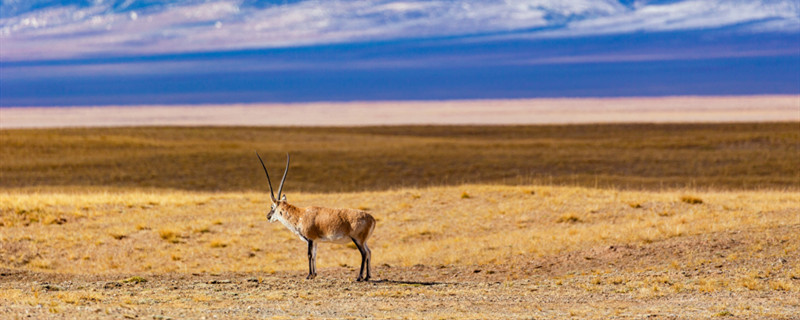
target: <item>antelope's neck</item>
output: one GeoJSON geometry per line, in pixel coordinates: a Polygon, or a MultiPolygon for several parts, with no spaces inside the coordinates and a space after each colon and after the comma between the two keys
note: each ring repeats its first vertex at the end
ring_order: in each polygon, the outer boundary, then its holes
{"type": "Polygon", "coordinates": [[[286,203],[282,205],[283,215],[278,215],[278,220],[286,227],[291,231],[297,235],[304,241],[309,241],[308,237],[301,231],[302,227],[300,226],[301,210],[294,206],[286,203]]]}
{"type": "Polygon", "coordinates": [[[286,218],[287,222],[292,223],[290,224],[296,225],[298,224],[301,216],[301,212],[300,208],[297,207],[288,203],[286,203],[282,205],[286,218]]]}

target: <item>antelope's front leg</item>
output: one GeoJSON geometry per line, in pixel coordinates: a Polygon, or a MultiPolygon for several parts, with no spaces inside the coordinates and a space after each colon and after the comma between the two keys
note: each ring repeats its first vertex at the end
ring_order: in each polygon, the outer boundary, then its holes
{"type": "Polygon", "coordinates": [[[311,240],[307,240],[308,246],[308,251],[309,269],[309,273],[307,277],[307,279],[314,279],[316,275],[315,261],[316,255],[316,244],[311,240]]]}

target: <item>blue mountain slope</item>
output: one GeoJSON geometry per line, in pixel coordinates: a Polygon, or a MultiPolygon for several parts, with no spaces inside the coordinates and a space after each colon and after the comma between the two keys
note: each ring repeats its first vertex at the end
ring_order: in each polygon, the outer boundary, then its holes
{"type": "Polygon", "coordinates": [[[5,0],[0,3],[0,106],[102,104],[178,103],[400,99],[438,99],[640,95],[800,93],[800,5],[797,1],[685,0],[653,1],[621,0],[543,0],[323,1],[187,0],[179,1],[123,0],[60,1],[45,0],[5,0]]]}

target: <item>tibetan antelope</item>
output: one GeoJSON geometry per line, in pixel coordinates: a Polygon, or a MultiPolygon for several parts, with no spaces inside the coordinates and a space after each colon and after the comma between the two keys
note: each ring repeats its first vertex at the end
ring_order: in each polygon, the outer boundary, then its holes
{"type": "Polygon", "coordinates": [[[363,211],[351,209],[337,209],[318,207],[313,207],[300,208],[288,203],[285,195],[281,194],[289,167],[289,154],[287,153],[286,168],[278,189],[278,197],[276,198],[273,191],[271,181],[267,170],[260,156],[256,151],[257,156],[261,163],[268,180],[272,205],[267,217],[269,222],[279,221],[308,244],[309,273],[306,279],[312,279],[316,277],[316,257],[317,243],[322,242],[347,243],[351,241],[356,245],[362,256],[360,271],[356,281],[369,280],[371,276],[370,270],[371,252],[366,242],[374,230],[376,222],[372,216],[363,211]]]}

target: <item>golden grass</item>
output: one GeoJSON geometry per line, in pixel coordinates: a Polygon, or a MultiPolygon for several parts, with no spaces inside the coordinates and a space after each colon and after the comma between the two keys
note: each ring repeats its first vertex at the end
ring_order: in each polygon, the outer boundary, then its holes
{"type": "MultiPolygon", "coordinates": [[[[689,296],[700,302],[739,295],[761,299],[761,304],[719,305],[689,312],[690,317],[787,317],[797,302],[763,302],[800,293],[799,240],[800,176],[796,165],[800,136],[795,124],[548,126],[528,127],[244,128],[140,128],[0,131],[0,269],[103,277],[132,294],[100,296],[94,287],[56,287],[32,282],[30,289],[0,285],[0,305],[41,310],[57,316],[80,308],[102,306],[96,314],[119,318],[127,310],[148,310],[156,305],[163,310],[223,309],[240,300],[246,304],[268,301],[270,310],[288,318],[303,316],[293,305],[302,302],[351,314],[351,301],[374,307],[360,317],[395,318],[421,310],[406,307],[411,302],[434,300],[448,306],[440,314],[427,309],[421,318],[506,318],[508,314],[555,318],[573,317],[608,318],[648,314],[651,302],[664,312],[689,296]],[[371,243],[375,278],[396,269],[419,281],[440,281],[448,285],[428,287],[420,283],[375,283],[366,289],[347,283],[308,282],[298,286],[273,273],[280,271],[304,272],[307,267],[305,244],[281,225],[264,221],[270,202],[252,149],[258,149],[279,177],[287,149],[294,155],[286,191],[292,204],[358,208],[370,212],[378,221],[371,243]],[[225,292],[183,279],[198,274],[219,274],[243,271],[259,285],[265,276],[269,286],[289,286],[273,290],[250,290],[242,280],[235,300],[225,292]],[[503,305],[503,313],[487,314],[485,297],[527,302],[503,305]],[[527,303],[549,293],[567,304],[542,308],[545,304],[527,303]],[[492,278],[481,283],[432,272],[465,272],[473,279],[492,278]],[[636,250],[649,247],[666,249],[636,257],[636,250]],[[718,235],[736,235],[736,241],[713,243],[718,235]],[[586,297],[588,305],[575,305],[570,297],[586,297]],[[630,251],[614,257],[612,247],[630,251]],[[325,307],[328,295],[340,299],[325,307]],[[190,287],[172,291],[172,283],[190,287]],[[544,271],[549,260],[557,270],[544,271]],[[417,273],[416,265],[431,267],[417,273]],[[597,308],[592,301],[608,305],[597,308]]],[[[361,259],[354,245],[322,245],[317,260],[321,274],[357,267],[361,259]]]]}
{"type": "MultiPolygon", "coordinates": [[[[422,262],[435,265],[462,264],[493,264],[552,255],[606,245],[646,243],[677,237],[730,230],[756,230],[800,223],[800,193],[784,191],[731,191],[725,192],[693,191],[708,202],[693,205],[680,201],[683,191],[655,192],[608,190],[572,187],[528,186],[523,187],[466,185],[389,191],[333,194],[288,194],[289,200],[298,205],[323,205],[335,207],[352,207],[368,202],[379,224],[370,242],[376,263],[409,267],[422,262]],[[470,199],[462,199],[463,190],[470,190],[470,199]],[[629,203],[642,203],[641,208],[630,207],[629,203]],[[661,215],[668,210],[672,215],[661,215]]],[[[306,265],[304,244],[280,224],[270,224],[263,218],[269,204],[263,193],[147,192],[75,192],[65,193],[18,191],[0,192],[0,208],[9,213],[0,216],[4,222],[0,241],[14,250],[0,251],[0,267],[79,273],[202,272],[284,270],[302,270],[306,265]],[[60,214],[68,221],[63,224],[47,224],[18,218],[17,211],[31,211],[35,208],[43,214],[60,214]],[[154,228],[138,228],[143,223],[154,228]]],[[[358,264],[358,252],[346,246],[322,245],[318,259],[320,267],[358,264]]],[[[741,286],[751,286],[749,280],[742,280],[741,286]]]]}
{"type": "Polygon", "coordinates": [[[140,276],[134,276],[121,281],[124,283],[144,283],[148,281],[144,278],[140,276]]]}
{"type": "Polygon", "coordinates": [[[680,198],[681,201],[690,204],[702,204],[703,202],[703,200],[697,197],[691,196],[687,196],[685,195],[680,198]]]}
{"type": "Polygon", "coordinates": [[[159,231],[159,235],[162,239],[172,243],[179,243],[180,241],[179,236],[179,232],[176,231],[171,229],[160,229],[159,231]]]}
{"type": "MultiPolygon", "coordinates": [[[[293,167],[286,186],[287,192],[347,192],[464,184],[565,185],[591,187],[659,190],[681,188],[704,189],[797,189],[800,185],[800,171],[796,161],[800,146],[798,123],[758,123],[754,124],[645,124],[546,126],[432,126],[333,128],[174,128],[127,128],[0,130],[0,188],[63,189],[79,188],[95,190],[143,188],[213,191],[265,190],[265,179],[252,150],[259,150],[267,165],[279,177],[288,151],[293,155],[293,167]]],[[[33,208],[27,215],[40,220],[47,218],[33,208]]],[[[59,216],[51,216],[54,223],[59,216]]]]}

